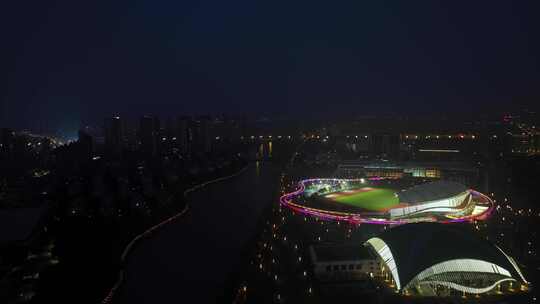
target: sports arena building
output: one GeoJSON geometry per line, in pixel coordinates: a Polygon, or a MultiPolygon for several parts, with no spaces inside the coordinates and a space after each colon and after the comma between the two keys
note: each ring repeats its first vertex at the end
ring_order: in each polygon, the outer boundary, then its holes
{"type": "Polygon", "coordinates": [[[358,224],[362,223],[375,224],[404,224],[414,222],[457,222],[469,220],[483,220],[493,211],[493,202],[486,196],[457,182],[442,180],[433,181],[413,178],[397,178],[367,177],[356,179],[311,179],[299,181],[299,186],[295,191],[285,194],[280,198],[281,204],[301,213],[313,215],[325,219],[330,219],[358,224]]]}
{"type": "Polygon", "coordinates": [[[481,177],[480,170],[472,164],[464,162],[420,162],[416,161],[410,162],[349,160],[347,161],[342,161],[338,166],[334,175],[340,177],[352,178],[360,176],[369,177],[381,177],[398,178],[409,177],[450,180],[469,185],[483,185],[483,180],[481,177]]]}
{"type": "Polygon", "coordinates": [[[393,208],[389,210],[391,218],[396,218],[430,212],[435,213],[442,213],[465,214],[472,208],[471,203],[472,197],[471,190],[466,188],[464,185],[454,182],[448,181],[437,181],[418,185],[398,192],[397,195],[401,204],[407,204],[403,207],[393,208]]]}
{"type": "Polygon", "coordinates": [[[434,223],[417,223],[398,226],[376,237],[370,239],[364,244],[373,250],[380,259],[382,265],[382,279],[386,279],[395,291],[404,295],[417,296],[465,296],[469,294],[480,295],[510,294],[522,292],[528,290],[528,284],[516,262],[499,247],[483,239],[477,237],[473,232],[454,225],[446,225],[434,223]]]}

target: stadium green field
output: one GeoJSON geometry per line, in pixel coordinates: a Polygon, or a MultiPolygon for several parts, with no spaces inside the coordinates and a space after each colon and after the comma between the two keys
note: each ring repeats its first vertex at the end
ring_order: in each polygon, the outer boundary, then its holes
{"type": "Polygon", "coordinates": [[[369,191],[355,193],[351,194],[339,193],[334,193],[338,195],[337,196],[330,198],[334,201],[345,204],[350,205],[372,211],[378,211],[390,208],[395,206],[399,204],[399,199],[394,195],[394,191],[389,189],[374,189],[369,191]]]}

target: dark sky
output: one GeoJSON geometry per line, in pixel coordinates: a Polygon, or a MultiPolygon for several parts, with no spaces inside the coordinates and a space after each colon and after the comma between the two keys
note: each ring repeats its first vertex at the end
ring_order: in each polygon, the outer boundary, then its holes
{"type": "Polygon", "coordinates": [[[437,111],[474,111],[484,108],[506,109],[516,104],[534,105],[540,96],[540,22],[538,1],[351,1],[347,2],[302,0],[286,1],[266,0],[148,1],[83,1],[62,0],[58,1],[8,1],[0,5],[0,125],[16,127],[34,127],[41,122],[52,128],[77,128],[80,121],[100,121],[104,116],[116,113],[121,115],[195,113],[272,113],[276,114],[373,113],[393,111],[411,113],[437,111]]]}

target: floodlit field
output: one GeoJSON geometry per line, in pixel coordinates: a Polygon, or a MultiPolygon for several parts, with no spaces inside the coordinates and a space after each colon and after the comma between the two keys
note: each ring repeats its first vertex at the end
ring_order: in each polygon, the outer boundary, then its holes
{"type": "Polygon", "coordinates": [[[395,206],[399,204],[399,199],[394,195],[394,191],[389,189],[371,188],[363,188],[353,191],[347,191],[335,193],[325,196],[327,198],[337,202],[350,205],[372,211],[381,211],[395,206]]]}
{"type": "Polygon", "coordinates": [[[280,204],[291,209],[294,214],[311,215],[319,219],[341,221],[353,224],[363,224],[386,225],[414,223],[423,221],[429,222],[452,223],[487,219],[494,209],[494,205],[490,198],[472,189],[468,190],[472,199],[468,200],[467,206],[447,207],[448,210],[434,211],[430,208],[421,209],[422,203],[412,205],[401,203],[395,193],[403,189],[404,185],[410,187],[416,185],[411,181],[397,181],[393,178],[374,177],[363,179],[315,178],[300,180],[297,187],[291,192],[283,194],[280,198],[280,204]],[[403,216],[399,213],[412,206],[412,211],[403,216]]]}

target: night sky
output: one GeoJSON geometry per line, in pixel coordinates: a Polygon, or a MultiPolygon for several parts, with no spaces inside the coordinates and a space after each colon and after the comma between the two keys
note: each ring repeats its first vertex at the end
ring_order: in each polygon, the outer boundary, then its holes
{"type": "Polygon", "coordinates": [[[148,113],[161,115],[209,113],[290,115],[393,112],[414,113],[436,111],[478,111],[484,108],[505,110],[514,104],[534,106],[540,98],[540,22],[538,1],[438,1],[368,1],[257,1],[253,0],[165,1],[83,1],[62,0],[58,1],[9,1],[0,6],[0,126],[36,128],[41,123],[48,128],[77,129],[81,121],[100,121],[105,116],[115,114],[130,116],[148,113]]]}

